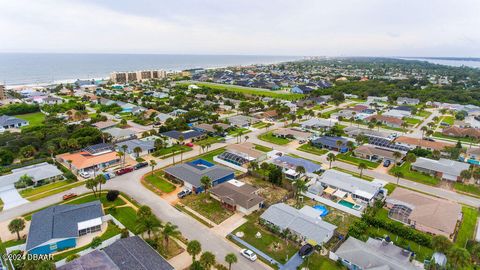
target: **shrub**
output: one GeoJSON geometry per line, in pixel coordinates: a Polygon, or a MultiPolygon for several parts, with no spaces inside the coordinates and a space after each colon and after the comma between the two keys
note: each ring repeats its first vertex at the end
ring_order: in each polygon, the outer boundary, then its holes
{"type": "Polygon", "coordinates": [[[102,239],[99,237],[95,237],[92,239],[91,246],[93,248],[95,248],[101,245],[102,243],[102,239]]]}
{"type": "Polygon", "coordinates": [[[111,202],[115,201],[118,197],[120,193],[119,192],[118,190],[109,190],[106,196],[107,200],[111,202]]]}
{"type": "Polygon", "coordinates": [[[127,228],[123,228],[121,231],[121,238],[128,238],[129,236],[129,232],[127,228]]]}
{"type": "Polygon", "coordinates": [[[137,159],[136,157],[136,162],[143,162],[146,160],[140,157],[138,157],[137,159]]]}
{"type": "Polygon", "coordinates": [[[69,255],[66,259],[66,262],[69,262],[74,260],[80,257],[78,254],[73,254],[69,255]]]}

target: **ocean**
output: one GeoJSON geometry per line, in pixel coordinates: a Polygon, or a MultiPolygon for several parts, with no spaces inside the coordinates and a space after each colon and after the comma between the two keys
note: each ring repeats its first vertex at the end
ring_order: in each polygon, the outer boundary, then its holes
{"type": "Polygon", "coordinates": [[[111,72],[121,71],[151,70],[155,69],[171,71],[176,71],[193,68],[209,68],[255,64],[267,64],[302,59],[302,57],[296,56],[265,56],[243,55],[177,55],[155,54],[50,54],[28,53],[0,53],[0,84],[4,84],[8,86],[38,84],[45,84],[62,81],[73,81],[77,79],[92,79],[107,78],[111,72]]]}

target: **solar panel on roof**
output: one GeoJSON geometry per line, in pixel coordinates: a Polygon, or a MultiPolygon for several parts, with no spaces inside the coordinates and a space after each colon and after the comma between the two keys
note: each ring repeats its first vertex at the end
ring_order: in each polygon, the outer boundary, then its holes
{"type": "Polygon", "coordinates": [[[106,151],[109,150],[113,151],[114,149],[113,145],[105,143],[101,143],[99,144],[91,145],[84,148],[83,151],[90,152],[88,153],[93,154],[106,151]]]}

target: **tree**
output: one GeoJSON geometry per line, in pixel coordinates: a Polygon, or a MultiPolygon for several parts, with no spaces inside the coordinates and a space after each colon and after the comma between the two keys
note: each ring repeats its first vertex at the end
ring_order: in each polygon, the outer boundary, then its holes
{"type": "Polygon", "coordinates": [[[341,147],[343,146],[343,142],[341,140],[337,140],[336,143],[336,145],[339,151],[340,151],[341,147]]]}
{"type": "Polygon", "coordinates": [[[205,193],[210,188],[212,183],[211,178],[205,175],[206,176],[202,176],[200,180],[201,185],[204,187],[205,193]]]}
{"type": "Polygon", "coordinates": [[[294,182],[295,188],[295,197],[298,203],[299,198],[301,193],[307,190],[307,183],[305,181],[298,179],[300,180],[298,180],[294,182]]]}
{"type": "Polygon", "coordinates": [[[137,212],[137,218],[145,218],[151,216],[153,214],[151,208],[149,206],[145,205],[144,205],[140,207],[137,212]]]}
{"type": "Polygon", "coordinates": [[[205,270],[205,269],[199,261],[193,261],[189,268],[189,270],[205,270]]]}
{"type": "Polygon", "coordinates": [[[115,201],[118,197],[120,193],[118,190],[110,190],[107,192],[106,199],[111,202],[115,201]]]}
{"type": "Polygon", "coordinates": [[[35,149],[32,145],[28,145],[23,147],[19,150],[20,155],[24,157],[24,158],[28,158],[32,157],[35,153],[36,150],[35,149]]]}
{"type": "Polygon", "coordinates": [[[428,127],[426,126],[422,126],[421,128],[422,134],[422,138],[423,138],[425,133],[428,129],[428,127]]]}
{"type": "Polygon", "coordinates": [[[472,177],[472,173],[468,170],[463,170],[462,172],[461,170],[460,177],[462,181],[464,181],[470,179],[472,177]]]}
{"type": "MultiPolygon", "coordinates": [[[[122,160],[122,156],[123,158],[125,154],[122,152],[120,151],[116,153],[116,156],[119,157],[120,160],[122,160]]],[[[124,166],[124,163],[121,164],[123,164],[122,167],[124,166]]]]}
{"type": "Polygon", "coordinates": [[[334,162],[336,159],[336,157],[334,153],[330,152],[331,153],[328,153],[327,157],[327,161],[329,161],[329,167],[331,170],[332,162],[334,162]]]}
{"type": "Polygon", "coordinates": [[[211,269],[212,266],[215,265],[216,261],[215,256],[214,254],[208,251],[207,251],[203,253],[202,254],[199,261],[200,261],[201,265],[207,269],[207,270],[211,269]]]}
{"type": "Polygon", "coordinates": [[[99,198],[100,198],[102,190],[102,185],[105,184],[106,184],[106,179],[104,175],[102,174],[100,174],[95,177],[95,181],[98,183],[99,189],[99,198]]]}
{"type": "Polygon", "coordinates": [[[202,250],[200,242],[199,242],[196,240],[191,240],[193,241],[189,241],[187,245],[187,250],[188,254],[192,256],[192,259],[195,263],[196,256],[201,253],[202,250]]]}
{"type": "Polygon", "coordinates": [[[402,154],[400,152],[396,151],[393,153],[394,161],[394,165],[395,167],[398,161],[402,156],[402,154]]]}
{"type": "Polygon", "coordinates": [[[479,180],[480,182],[480,168],[476,168],[472,173],[472,177],[474,178],[477,183],[478,183],[479,180]]]}
{"type": "Polygon", "coordinates": [[[165,249],[168,250],[169,241],[170,237],[176,237],[180,235],[181,234],[179,230],[178,231],[178,227],[170,222],[167,222],[163,227],[163,228],[161,231],[162,235],[163,235],[165,243],[165,249]]]}
{"type": "MultiPolygon", "coordinates": [[[[181,134],[178,138],[179,143],[182,145],[183,145],[183,143],[185,140],[184,136],[182,135],[181,134]]],[[[183,161],[183,150],[180,150],[181,160],[182,163],[183,161]]]]}
{"type": "Polygon", "coordinates": [[[397,177],[397,186],[399,183],[399,179],[404,176],[402,172],[399,170],[394,170],[393,173],[394,176],[397,177]]]}
{"type": "Polygon", "coordinates": [[[247,135],[248,136],[244,136],[245,142],[249,139],[249,136],[247,135]]]}
{"type": "Polygon", "coordinates": [[[433,150],[432,155],[433,158],[438,160],[438,158],[439,160],[441,156],[441,152],[438,150],[433,150]]]}
{"type": "Polygon", "coordinates": [[[121,148],[122,148],[123,156],[123,167],[125,167],[126,157],[126,152],[128,148],[128,146],[126,145],[122,145],[121,148]]]}
{"type": "Polygon", "coordinates": [[[152,176],[153,174],[154,169],[157,164],[155,160],[151,159],[153,160],[150,160],[150,165],[152,170],[151,171],[152,176]]]}
{"type": "Polygon", "coordinates": [[[301,174],[305,174],[306,172],[306,171],[305,167],[301,166],[297,166],[295,170],[296,173],[301,174]]]}
{"type": "Polygon", "coordinates": [[[21,240],[20,233],[24,228],[25,230],[25,220],[22,218],[17,218],[15,219],[14,219],[9,223],[8,228],[9,230],[12,234],[15,233],[17,234],[17,240],[21,240]]]}
{"type": "Polygon", "coordinates": [[[102,243],[102,239],[99,237],[94,237],[91,242],[90,246],[93,248],[95,248],[101,245],[102,243]]]}
{"type": "Polygon", "coordinates": [[[142,151],[142,148],[138,146],[134,148],[133,151],[136,155],[136,157],[137,159],[142,151]]]}
{"type": "Polygon", "coordinates": [[[363,170],[366,169],[367,169],[367,165],[363,162],[361,162],[360,164],[359,162],[358,168],[360,171],[360,178],[362,178],[363,170]]]}
{"type": "Polygon", "coordinates": [[[413,153],[411,152],[407,154],[405,160],[406,158],[406,161],[410,163],[414,163],[416,160],[416,155],[413,153]]]}
{"type": "Polygon", "coordinates": [[[235,254],[233,253],[228,253],[225,257],[225,262],[227,262],[229,266],[228,269],[231,270],[231,268],[232,264],[237,263],[238,260],[235,254]]]}
{"type": "Polygon", "coordinates": [[[151,233],[156,231],[161,227],[161,223],[153,214],[151,215],[140,218],[141,217],[137,218],[137,229],[141,231],[146,231],[150,240],[151,236],[151,233]]]}
{"type": "Polygon", "coordinates": [[[347,141],[346,145],[348,149],[348,151],[351,151],[354,147],[354,143],[351,141],[347,141]]]}
{"type": "Polygon", "coordinates": [[[88,189],[92,190],[93,194],[94,192],[94,197],[98,196],[96,194],[97,189],[99,182],[94,179],[90,178],[92,179],[88,179],[85,183],[85,187],[88,189]]]}
{"type": "Polygon", "coordinates": [[[442,235],[437,235],[433,237],[432,236],[431,244],[433,249],[436,251],[446,254],[448,254],[449,251],[453,244],[448,238],[442,235]]]}
{"type": "Polygon", "coordinates": [[[460,269],[466,266],[470,261],[470,255],[468,251],[464,248],[459,247],[454,245],[450,250],[448,254],[450,265],[454,267],[455,268],[460,269]]]}

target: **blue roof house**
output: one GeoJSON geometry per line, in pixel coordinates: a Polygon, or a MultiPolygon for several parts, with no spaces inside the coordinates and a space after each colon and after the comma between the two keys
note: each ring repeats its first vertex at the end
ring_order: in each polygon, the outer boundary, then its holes
{"type": "Polygon", "coordinates": [[[317,146],[315,147],[325,148],[331,150],[337,151],[341,153],[344,153],[348,151],[347,142],[348,140],[342,137],[332,136],[323,136],[311,141],[312,145],[317,146]],[[340,146],[336,144],[339,141],[343,142],[340,146]]]}
{"type": "Polygon", "coordinates": [[[26,243],[26,251],[31,254],[49,254],[70,248],[76,247],[78,238],[87,234],[97,232],[102,230],[103,221],[102,217],[104,216],[103,209],[99,200],[87,203],[75,205],[66,204],[51,206],[32,215],[31,223],[26,243]]]}

